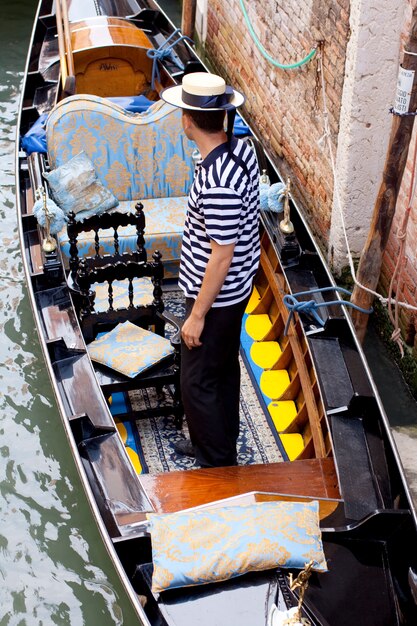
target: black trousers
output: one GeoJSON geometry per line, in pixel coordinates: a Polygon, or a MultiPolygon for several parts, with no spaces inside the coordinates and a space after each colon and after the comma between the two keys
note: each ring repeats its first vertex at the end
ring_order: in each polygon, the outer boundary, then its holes
{"type": "MultiPolygon", "coordinates": [[[[189,350],[182,341],[181,360],[181,389],[183,402],[191,439],[196,451],[196,460],[203,467],[217,467],[236,465],[237,454],[236,444],[239,433],[240,371],[239,360],[239,349],[242,318],[248,301],[248,297],[244,301],[231,306],[211,308],[206,316],[204,328],[201,337],[202,346],[189,350]]],[[[195,300],[186,298],[186,319],[190,313],[195,300]]]]}

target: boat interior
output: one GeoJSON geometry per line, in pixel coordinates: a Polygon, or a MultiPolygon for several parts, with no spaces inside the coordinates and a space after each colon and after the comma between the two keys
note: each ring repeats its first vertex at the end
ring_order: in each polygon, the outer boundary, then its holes
{"type": "MultiPolygon", "coordinates": [[[[187,71],[202,69],[191,55],[185,69],[183,55],[172,54],[156,67],[150,51],[161,46],[167,38],[164,17],[157,12],[145,9],[132,20],[115,17],[84,18],[70,12],[69,31],[72,53],[67,76],[62,79],[52,10],[39,17],[35,39],[39,44],[28,73],[22,113],[23,132],[48,113],[45,130],[46,152],[20,153],[20,194],[25,252],[36,306],[35,315],[45,338],[44,353],[54,374],[56,398],[67,421],[98,508],[118,554],[152,624],[220,624],[228,601],[244,607],[240,624],[255,624],[253,607],[274,596],[273,589],[297,599],[283,582],[283,572],[256,572],[234,581],[156,595],[150,591],[151,545],[145,524],[147,512],[165,513],[223,505],[243,505],[254,502],[318,500],[324,548],[330,566],[328,575],[313,574],[304,606],[339,616],[328,624],[351,625],[352,614],[346,606],[341,614],[336,580],[331,573],[341,567],[351,573],[349,595],[367,602],[376,624],[383,603],[390,625],[399,623],[390,588],[395,586],[388,565],[404,557],[395,550],[405,534],[411,533],[411,521],[373,390],[341,306],[333,304],[335,293],[321,290],[332,286],[301,219],[292,214],[296,235],[284,236],[275,213],[265,210],[261,222],[261,263],[242,325],[241,346],[242,388],[238,467],[202,469],[175,453],[173,444],[187,434],[179,391],[179,331],[184,303],[176,283],[187,194],[195,163],[194,147],[181,133],[181,112],[159,100],[159,92],[187,71]],[[33,211],[42,187],[53,198],[51,173],[77,158],[81,151],[93,162],[97,183],[112,197],[113,209],[97,214],[89,212],[84,202],[69,211],[66,222],[56,235],[57,250],[45,250],[46,231],[38,223],[33,211]],[[160,352],[144,365],[133,363],[129,351],[121,355],[116,349],[117,334],[122,326],[132,332],[130,347],[156,341],[160,352]],[[284,295],[304,293],[298,299],[319,304],[319,321],[310,312],[292,313],[286,305],[284,295]],[[124,109],[126,99],[135,108],[133,113],[124,109]],[[142,326],[150,336],[134,334],[142,326]],[[365,537],[367,541],[365,562],[362,556],[365,537]],[[364,574],[370,586],[361,588],[364,574]]],[[[268,165],[271,183],[278,181],[278,174],[268,165]]],[[[257,143],[248,128],[245,140],[257,143]]]]}

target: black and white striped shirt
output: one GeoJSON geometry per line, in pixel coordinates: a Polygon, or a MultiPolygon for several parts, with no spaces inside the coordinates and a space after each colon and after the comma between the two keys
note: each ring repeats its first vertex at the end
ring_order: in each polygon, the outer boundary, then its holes
{"type": "Polygon", "coordinates": [[[228,306],[240,302],[250,294],[253,278],[258,266],[260,255],[259,232],[259,172],[255,154],[249,146],[239,139],[232,138],[231,144],[225,143],[217,147],[197,166],[195,178],[190,193],[182,246],[179,279],[179,284],[186,296],[195,299],[199,293],[211,250],[210,239],[221,245],[235,244],[233,259],[224,283],[212,307],[228,306]]]}

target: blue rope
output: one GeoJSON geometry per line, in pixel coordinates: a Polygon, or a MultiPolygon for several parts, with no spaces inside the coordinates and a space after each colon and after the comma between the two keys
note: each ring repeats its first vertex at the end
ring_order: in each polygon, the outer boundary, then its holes
{"type": "Polygon", "coordinates": [[[373,312],[373,308],[367,309],[362,308],[349,301],[343,300],[326,301],[318,303],[313,300],[299,302],[296,297],[317,293],[321,293],[329,291],[337,291],[348,295],[352,295],[350,291],[340,287],[326,287],[324,288],[319,288],[294,294],[288,294],[283,297],[283,301],[289,311],[289,315],[284,330],[284,335],[287,335],[288,328],[294,312],[309,314],[317,321],[320,326],[324,327],[324,322],[318,314],[317,309],[321,307],[335,305],[343,305],[348,306],[366,314],[370,314],[373,312]]]}
{"type": "MultiPolygon", "coordinates": [[[[151,86],[154,91],[155,87],[155,78],[160,82],[160,74],[158,65],[158,61],[161,61],[167,58],[172,57],[171,53],[173,48],[182,41],[187,41],[194,45],[194,41],[187,36],[180,34],[180,29],[176,29],[164,42],[158,49],[151,49],[147,50],[147,56],[153,60],[151,86]],[[168,43],[172,40],[174,36],[178,36],[177,39],[167,46],[168,43]]],[[[180,69],[183,69],[182,65],[180,69]]]]}

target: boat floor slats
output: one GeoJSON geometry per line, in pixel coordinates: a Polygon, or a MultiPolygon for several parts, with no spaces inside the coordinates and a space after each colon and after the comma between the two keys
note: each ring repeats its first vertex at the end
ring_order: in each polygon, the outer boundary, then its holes
{"type": "Polygon", "coordinates": [[[305,496],[315,498],[325,498],[340,499],[340,494],[333,459],[326,458],[260,465],[253,465],[219,468],[211,468],[152,475],[140,475],[139,480],[156,512],[167,513],[203,505],[215,501],[236,496],[253,491],[305,496]]]}
{"type": "Polygon", "coordinates": [[[91,422],[96,428],[114,428],[114,424],[110,412],[106,409],[106,405],[103,400],[103,396],[97,384],[91,362],[88,356],[84,354],[65,359],[58,361],[53,364],[55,374],[58,384],[62,391],[61,396],[65,399],[67,404],[66,408],[68,418],[77,417],[84,414],[88,415],[91,422]]]}
{"type": "Polygon", "coordinates": [[[347,518],[358,520],[379,508],[369,458],[365,432],[363,426],[362,420],[358,418],[346,417],[339,415],[331,415],[333,445],[337,461],[341,492],[345,503],[345,514],[347,518]]]}
{"type": "Polygon", "coordinates": [[[37,293],[36,298],[45,328],[47,339],[52,340],[62,338],[68,349],[77,350],[85,350],[85,345],[80,331],[77,333],[78,328],[73,307],[66,287],[60,287],[37,293]]]}
{"type": "Polygon", "coordinates": [[[354,390],[340,345],[338,338],[321,338],[315,337],[310,339],[310,345],[324,398],[326,409],[331,410],[347,408],[354,394],[354,390]]]}
{"type": "Polygon", "coordinates": [[[119,514],[136,513],[143,518],[143,512],[152,510],[151,504],[138,480],[133,466],[128,460],[123,443],[117,433],[113,433],[83,441],[80,445],[83,458],[89,462],[89,469],[94,475],[94,483],[100,487],[101,492],[99,505],[106,507],[116,520],[119,514]],[[122,456],[126,456],[126,462],[120,463],[122,456]],[[117,470],[114,463],[118,465],[117,470]]]}

